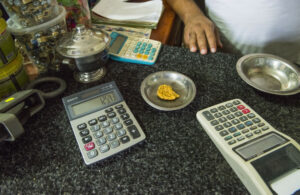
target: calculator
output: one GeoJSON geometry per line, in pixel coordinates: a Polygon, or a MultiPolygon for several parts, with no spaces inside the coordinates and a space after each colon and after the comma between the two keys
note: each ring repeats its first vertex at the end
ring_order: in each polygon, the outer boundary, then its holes
{"type": "Polygon", "coordinates": [[[108,83],[102,84],[85,90],[66,97],[62,98],[63,103],[69,119],[74,134],[85,163],[88,165],[107,158],[128,148],[144,140],[145,139],[145,135],[141,127],[124,100],[115,82],[113,81],[108,83]]]}
{"type": "Polygon", "coordinates": [[[153,65],[155,62],[158,56],[161,46],[161,42],[150,39],[134,37],[129,37],[122,34],[116,32],[112,32],[110,35],[111,39],[109,50],[109,55],[112,60],[114,60],[124,62],[134,63],[148,65],[153,65]]]}
{"type": "Polygon", "coordinates": [[[196,117],[203,128],[221,153],[251,194],[292,194],[296,192],[300,192],[300,147],[298,143],[288,136],[278,131],[273,127],[250,107],[240,99],[233,99],[198,111],[196,117]]]}

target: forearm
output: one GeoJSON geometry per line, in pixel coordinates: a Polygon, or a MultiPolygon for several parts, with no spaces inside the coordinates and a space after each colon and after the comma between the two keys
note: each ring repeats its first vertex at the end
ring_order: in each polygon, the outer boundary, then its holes
{"type": "Polygon", "coordinates": [[[193,0],[166,0],[167,4],[171,6],[174,11],[178,14],[182,21],[186,24],[186,22],[192,19],[193,17],[198,16],[198,17],[201,16],[205,17],[204,13],[201,10],[193,0]]]}

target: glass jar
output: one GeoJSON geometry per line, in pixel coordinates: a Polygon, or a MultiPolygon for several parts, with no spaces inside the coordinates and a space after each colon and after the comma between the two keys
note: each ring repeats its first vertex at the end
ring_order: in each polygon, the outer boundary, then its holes
{"type": "Polygon", "coordinates": [[[56,0],[1,0],[1,2],[9,16],[9,18],[13,18],[13,20],[21,26],[24,27],[29,27],[44,23],[56,17],[59,13],[59,8],[56,0]]]}
{"type": "Polygon", "coordinates": [[[55,49],[57,42],[57,40],[63,36],[63,34],[67,32],[65,16],[66,16],[66,12],[64,6],[59,6],[59,14],[54,18],[44,23],[37,25],[25,28],[13,19],[11,17],[7,22],[8,26],[8,30],[12,33],[19,43],[26,51],[27,56],[29,57],[32,62],[38,69],[39,74],[46,73],[50,67],[55,65],[57,63],[56,58],[56,54],[55,49]]]}

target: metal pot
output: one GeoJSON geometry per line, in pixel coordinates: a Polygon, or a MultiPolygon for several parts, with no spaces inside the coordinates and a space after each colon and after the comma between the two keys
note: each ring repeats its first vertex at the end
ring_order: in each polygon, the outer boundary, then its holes
{"type": "Polygon", "coordinates": [[[61,63],[69,65],[71,69],[75,70],[74,76],[77,81],[85,83],[94,81],[98,80],[104,76],[105,72],[105,66],[107,62],[109,57],[108,52],[108,48],[111,40],[109,34],[99,29],[88,29],[83,25],[79,25],[71,32],[66,34],[58,41],[58,45],[56,49],[63,59],[61,63]],[[99,75],[101,71],[102,76],[99,75]]]}

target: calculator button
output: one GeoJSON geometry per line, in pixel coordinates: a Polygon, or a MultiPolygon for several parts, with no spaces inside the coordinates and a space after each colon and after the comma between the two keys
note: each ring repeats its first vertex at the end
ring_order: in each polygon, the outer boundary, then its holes
{"type": "Polygon", "coordinates": [[[236,107],[240,110],[241,110],[245,109],[245,106],[241,105],[239,105],[236,107]]]}
{"type": "Polygon", "coordinates": [[[244,133],[244,134],[250,131],[248,129],[244,129],[243,131],[242,129],[242,133],[244,133]]]}
{"type": "Polygon", "coordinates": [[[89,135],[89,130],[87,129],[80,131],[80,136],[83,137],[89,135]]]}
{"type": "Polygon", "coordinates": [[[107,135],[107,140],[110,141],[114,140],[116,137],[117,136],[113,133],[107,135]]]}
{"type": "Polygon", "coordinates": [[[109,148],[108,144],[103,144],[105,145],[101,145],[100,148],[100,152],[103,153],[107,152],[110,148],[109,148]]]}
{"type": "Polygon", "coordinates": [[[227,130],[232,133],[237,131],[238,130],[234,127],[232,127],[227,130]]]}
{"type": "Polygon", "coordinates": [[[209,121],[215,119],[213,115],[208,111],[204,111],[203,113],[202,111],[202,115],[209,121]]]}
{"type": "Polygon", "coordinates": [[[248,138],[254,135],[251,133],[247,133],[249,134],[246,134],[247,139],[248,138]]]}
{"type": "Polygon", "coordinates": [[[250,130],[254,130],[257,129],[257,126],[254,126],[250,127],[250,130]]]}
{"type": "Polygon", "coordinates": [[[91,159],[97,156],[98,154],[97,150],[95,148],[94,150],[88,151],[87,154],[88,158],[91,159]]]}
{"type": "Polygon", "coordinates": [[[116,118],[112,118],[111,121],[114,125],[115,124],[119,122],[119,118],[115,117],[116,118]]]}
{"type": "Polygon", "coordinates": [[[239,100],[235,100],[234,102],[233,100],[233,104],[236,105],[240,104],[240,101],[239,100]]]}
{"type": "Polygon", "coordinates": [[[218,131],[219,131],[223,129],[223,126],[222,125],[218,125],[214,128],[218,131]]]}
{"type": "Polygon", "coordinates": [[[99,146],[106,143],[106,139],[103,137],[100,138],[96,140],[96,144],[99,146]]]}
{"type": "Polygon", "coordinates": [[[86,123],[81,123],[83,124],[80,124],[76,127],[80,130],[82,130],[86,128],[87,127],[86,123]]]}
{"type": "Polygon", "coordinates": [[[96,131],[100,130],[100,125],[93,125],[95,126],[91,126],[90,129],[92,131],[96,131]]]}
{"type": "Polygon", "coordinates": [[[105,121],[106,119],[107,121],[107,117],[105,115],[101,115],[103,116],[98,117],[98,120],[101,122],[105,121]]]}
{"type": "Polygon", "coordinates": [[[249,113],[251,111],[248,109],[244,109],[241,111],[245,114],[249,113]]]}
{"type": "Polygon", "coordinates": [[[238,111],[239,112],[235,112],[234,115],[237,117],[242,116],[244,114],[242,112],[238,111]]]}
{"type": "Polygon", "coordinates": [[[119,109],[123,108],[123,105],[121,104],[114,107],[117,109],[119,109]]]}
{"type": "Polygon", "coordinates": [[[133,124],[133,121],[130,119],[126,119],[128,120],[124,121],[125,125],[128,126],[133,124]]]}
{"type": "Polygon", "coordinates": [[[113,111],[113,108],[109,107],[111,108],[106,109],[105,112],[108,113],[113,111]]]}
{"type": "Polygon", "coordinates": [[[219,106],[218,109],[219,110],[221,111],[226,109],[226,107],[224,106],[219,106]]]}
{"type": "Polygon", "coordinates": [[[241,136],[236,139],[239,141],[241,141],[245,139],[245,137],[243,136],[241,136]]]}
{"type": "Polygon", "coordinates": [[[104,133],[107,134],[111,133],[113,131],[112,127],[108,127],[104,129],[104,133]]]}
{"type": "Polygon", "coordinates": [[[111,112],[106,115],[110,118],[112,118],[116,116],[116,113],[115,112],[111,112]]]}
{"type": "Polygon", "coordinates": [[[234,124],[237,124],[241,122],[237,119],[233,119],[231,122],[234,124]]]}
{"type": "Polygon", "coordinates": [[[87,137],[83,137],[82,140],[83,143],[87,143],[91,141],[92,141],[92,137],[90,136],[85,136],[87,137]]]}
{"type": "Polygon", "coordinates": [[[221,114],[226,115],[230,113],[228,110],[225,110],[221,112],[223,113],[221,114]]]}
{"type": "Polygon", "coordinates": [[[99,138],[103,136],[103,132],[101,131],[98,131],[92,135],[96,138],[99,138]]]}
{"type": "Polygon", "coordinates": [[[126,114],[122,114],[121,117],[123,120],[129,119],[129,114],[125,113],[126,114]]]}
{"type": "Polygon", "coordinates": [[[126,131],[123,129],[121,129],[117,131],[117,136],[120,137],[126,134],[126,131]]]}
{"type": "Polygon", "coordinates": [[[115,148],[119,146],[120,144],[118,140],[115,140],[111,142],[110,143],[111,148],[115,148]]]}
{"type": "Polygon", "coordinates": [[[127,136],[123,136],[125,137],[120,138],[120,141],[124,144],[130,141],[130,138],[127,136]]]}
{"type": "Polygon", "coordinates": [[[238,109],[235,107],[231,107],[229,110],[232,112],[236,112],[238,109]]]}
{"type": "Polygon", "coordinates": [[[253,125],[253,122],[249,121],[246,121],[245,124],[246,126],[250,126],[253,125]]]}
{"type": "Polygon", "coordinates": [[[245,116],[243,116],[239,118],[240,120],[244,122],[245,121],[249,119],[245,116]]]}
{"type": "Polygon", "coordinates": [[[256,114],[250,113],[246,115],[250,118],[254,118],[256,116],[254,115],[256,114]]]}
{"type": "Polygon", "coordinates": [[[230,136],[226,136],[224,139],[227,141],[233,138],[233,137],[229,135],[230,136]]]}
{"type": "Polygon", "coordinates": [[[228,103],[224,105],[228,108],[233,106],[233,104],[232,103],[228,103]]]}
{"type": "Polygon", "coordinates": [[[259,122],[258,127],[261,127],[265,125],[264,123],[260,123],[259,122]]]}
{"type": "Polygon", "coordinates": [[[231,120],[235,118],[235,116],[233,114],[229,114],[227,117],[227,119],[231,120]]]}
{"type": "Polygon", "coordinates": [[[226,122],[228,120],[224,117],[220,117],[222,118],[219,118],[219,121],[222,123],[226,122]]]}
{"type": "Polygon", "coordinates": [[[141,54],[137,54],[136,57],[137,58],[141,58],[143,56],[141,54]]]}
{"type": "Polygon", "coordinates": [[[140,135],[140,134],[135,125],[131,125],[133,126],[129,126],[128,129],[129,132],[131,136],[135,139],[141,136],[140,135]]]}
{"type": "Polygon", "coordinates": [[[214,108],[210,110],[211,113],[215,113],[219,111],[215,108],[214,108]]]}
{"type": "Polygon", "coordinates": [[[224,125],[225,128],[227,128],[233,125],[229,122],[225,122],[224,125]]]}
{"type": "Polygon", "coordinates": [[[216,113],[215,112],[214,117],[218,118],[222,116],[222,114],[220,113],[216,113]]]}
{"type": "Polygon", "coordinates": [[[261,120],[258,118],[254,118],[252,121],[255,123],[259,123],[261,120]]]}
{"type": "Polygon", "coordinates": [[[107,121],[103,121],[105,122],[101,122],[103,123],[101,124],[103,128],[107,127],[111,124],[107,121]]]}
{"type": "Polygon", "coordinates": [[[87,151],[91,150],[95,148],[95,146],[94,142],[90,142],[86,144],[85,143],[84,147],[86,151],[87,151]]]}
{"type": "Polygon", "coordinates": [[[124,108],[121,108],[117,110],[119,114],[123,114],[127,112],[126,111],[124,108]]]}
{"type": "Polygon", "coordinates": [[[219,124],[220,123],[216,120],[212,120],[214,121],[211,121],[211,125],[213,125],[214,126],[219,124]]]}
{"type": "Polygon", "coordinates": [[[142,57],[145,61],[148,57],[149,56],[144,54],[142,57]]]}
{"type": "Polygon", "coordinates": [[[219,133],[221,136],[225,136],[229,134],[228,133],[226,130],[224,130],[219,133]]]}
{"type": "Polygon", "coordinates": [[[148,60],[153,60],[154,59],[151,55],[150,57],[149,55],[148,60]]]}
{"type": "Polygon", "coordinates": [[[120,123],[117,123],[114,127],[115,130],[118,130],[122,128],[124,126],[120,123]]]}
{"type": "Polygon", "coordinates": [[[270,127],[266,126],[261,129],[264,131],[265,131],[269,129],[269,128],[270,127]]]}
{"type": "Polygon", "coordinates": [[[232,135],[235,137],[236,137],[242,134],[239,132],[237,132],[232,135]]]}
{"type": "Polygon", "coordinates": [[[231,145],[237,142],[234,140],[232,140],[227,143],[230,145],[231,145]]]}
{"type": "Polygon", "coordinates": [[[257,134],[261,133],[261,130],[255,130],[254,133],[257,134]]]}
{"type": "Polygon", "coordinates": [[[240,129],[244,129],[245,127],[245,125],[241,124],[237,125],[237,128],[240,129]]]}

